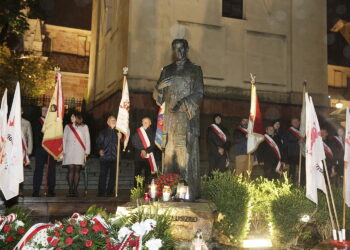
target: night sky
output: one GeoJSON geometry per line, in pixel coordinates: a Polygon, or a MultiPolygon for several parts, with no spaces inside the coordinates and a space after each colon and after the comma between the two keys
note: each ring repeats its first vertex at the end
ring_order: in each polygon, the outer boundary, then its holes
{"type": "Polygon", "coordinates": [[[327,27],[328,33],[327,31],[328,49],[328,64],[334,65],[345,66],[350,67],[350,44],[348,44],[340,32],[335,33],[330,31],[334,24],[340,19],[350,22],[350,0],[327,0],[327,27]]]}

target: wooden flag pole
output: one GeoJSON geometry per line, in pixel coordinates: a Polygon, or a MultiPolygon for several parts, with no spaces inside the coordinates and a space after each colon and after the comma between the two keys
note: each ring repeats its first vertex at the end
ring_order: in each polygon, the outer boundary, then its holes
{"type": "Polygon", "coordinates": [[[300,188],[301,182],[301,168],[302,158],[301,145],[299,145],[300,150],[299,151],[299,158],[298,173],[298,185],[300,188]]]}
{"type": "Polygon", "coordinates": [[[328,172],[326,162],[324,159],[323,162],[325,169],[327,181],[326,185],[326,187],[328,182],[328,185],[331,198],[331,200],[335,216],[338,232],[340,232],[339,222],[338,219],[337,212],[335,206],[334,199],[333,195],[330,181],[328,172]]]}
{"type": "Polygon", "coordinates": [[[162,163],[161,174],[163,175],[164,174],[165,160],[165,149],[162,149],[162,163]]]}
{"type": "Polygon", "coordinates": [[[120,138],[118,135],[118,139],[117,154],[116,171],[116,178],[115,193],[116,198],[118,195],[118,189],[119,177],[120,161],[120,138]]]}
{"type": "Polygon", "coordinates": [[[337,233],[335,232],[335,235],[334,232],[336,230],[333,217],[331,209],[331,206],[329,200],[328,192],[328,188],[326,186],[326,197],[327,205],[329,213],[329,214],[331,221],[332,228],[333,232],[333,236],[334,240],[338,239],[335,237],[337,237],[337,233]]]}
{"type": "Polygon", "coordinates": [[[346,206],[345,202],[346,198],[346,173],[347,163],[348,162],[344,161],[344,166],[343,183],[343,225],[342,230],[344,240],[343,238],[344,241],[345,239],[345,232],[343,232],[345,230],[346,226],[346,206]]]}

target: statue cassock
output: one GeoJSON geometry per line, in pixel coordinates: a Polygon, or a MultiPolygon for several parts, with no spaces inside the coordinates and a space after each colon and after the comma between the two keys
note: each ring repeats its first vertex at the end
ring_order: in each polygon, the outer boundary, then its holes
{"type": "Polygon", "coordinates": [[[186,181],[189,186],[190,196],[190,200],[193,200],[199,196],[200,188],[200,172],[199,143],[198,138],[200,134],[200,111],[199,106],[203,98],[203,79],[201,67],[194,64],[187,58],[187,53],[189,48],[186,40],[182,39],[176,39],[172,42],[172,46],[176,61],[169,65],[163,68],[160,78],[156,86],[153,94],[154,98],[159,106],[165,102],[166,106],[164,117],[164,133],[166,138],[165,147],[165,173],[179,173],[181,180],[186,181]]]}

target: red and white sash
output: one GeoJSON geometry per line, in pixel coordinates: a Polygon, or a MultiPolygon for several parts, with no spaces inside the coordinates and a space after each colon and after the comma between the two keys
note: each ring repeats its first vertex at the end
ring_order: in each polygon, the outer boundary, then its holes
{"type": "MultiPolygon", "coordinates": [[[[137,133],[138,133],[144,148],[145,149],[146,149],[151,146],[151,144],[147,134],[144,128],[142,127],[141,127],[137,129],[137,133]]],[[[147,158],[149,162],[151,171],[152,175],[153,174],[157,172],[157,167],[153,152],[149,153],[148,153],[145,158],[147,158]]]]}
{"type": "Polygon", "coordinates": [[[74,127],[72,124],[70,124],[68,125],[71,130],[82,147],[85,152],[86,150],[86,148],[78,132],[74,127]]]}
{"type": "Polygon", "coordinates": [[[276,171],[278,172],[282,171],[282,169],[283,165],[282,167],[281,156],[280,151],[278,146],[274,140],[269,135],[265,134],[264,137],[265,135],[265,140],[273,150],[278,160],[278,163],[276,167],[276,171]]]}
{"type": "Polygon", "coordinates": [[[345,147],[344,149],[344,141],[339,138],[341,137],[338,136],[334,136],[335,140],[341,148],[344,152],[345,147]]]}
{"type": "Polygon", "coordinates": [[[332,160],[334,156],[333,157],[333,153],[330,147],[324,142],[323,141],[324,149],[326,156],[332,160]]]}
{"type": "Polygon", "coordinates": [[[40,124],[42,125],[40,126],[43,126],[45,119],[43,117],[39,117],[39,119],[38,119],[40,124]]]}
{"type": "Polygon", "coordinates": [[[215,124],[211,124],[210,126],[213,130],[215,133],[220,139],[223,143],[226,143],[227,139],[225,133],[215,124]]]}
{"type": "Polygon", "coordinates": [[[299,140],[303,139],[302,138],[302,136],[299,130],[291,126],[291,127],[288,128],[288,131],[292,134],[299,140]]]}
{"type": "Polygon", "coordinates": [[[238,129],[242,132],[247,135],[248,133],[247,129],[240,126],[238,126],[237,129],[238,129]]]}
{"type": "Polygon", "coordinates": [[[46,229],[53,226],[52,224],[40,223],[33,225],[25,234],[13,249],[16,250],[21,250],[36,234],[42,230],[46,229]]]}

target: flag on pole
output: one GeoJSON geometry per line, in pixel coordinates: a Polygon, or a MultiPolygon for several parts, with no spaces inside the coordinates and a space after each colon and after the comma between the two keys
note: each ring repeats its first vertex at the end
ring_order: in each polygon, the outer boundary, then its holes
{"type": "Polygon", "coordinates": [[[61,74],[57,71],[55,77],[56,81],[56,85],[48,110],[42,129],[43,135],[42,147],[55,159],[59,161],[63,160],[62,159],[63,147],[63,128],[64,106],[64,102],[62,90],[61,79],[61,74]]]}
{"type": "Polygon", "coordinates": [[[126,149],[129,139],[130,135],[129,122],[129,116],[130,102],[128,85],[126,76],[128,68],[124,66],[123,70],[124,76],[123,81],[123,85],[121,101],[119,106],[118,117],[117,115],[116,129],[120,132],[125,136],[124,145],[124,150],[126,149]]]}
{"type": "Polygon", "coordinates": [[[345,144],[344,165],[345,169],[344,178],[346,180],[345,187],[346,193],[345,202],[348,207],[350,207],[350,165],[349,167],[350,161],[350,116],[349,109],[347,106],[346,111],[346,127],[345,140],[345,144]]]}
{"type": "Polygon", "coordinates": [[[247,153],[250,154],[254,152],[257,148],[261,142],[263,142],[265,137],[264,136],[265,132],[264,131],[262,117],[259,104],[258,97],[256,92],[256,88],[254,83],[254,79],[252,79],[251,90],[251,99],[250,112],[247,131],[248,131],[247,146],[247,153]]]}
{"type": "Polygon", "coordinates": [[[4,151],[6,134],[7,124],[8,105],[7,104],[7,89],[5,89],[2,99],[1,103],[0,112],[0,164],[2,163],[3,159],[3,155],[4,151]]]}
{"type": "Polygon", "coordinates": [[[306,197],[312,201],[317,204],[318,202],[317,189],[319,189],[326,193],[326,186],[323,172],[324,168],[322,161],[325,159],[325,155],[323,143],[321,136],[320,128],[319,124],[313,103],[312,99],[306,92],[305,96],[306,112],[306,173],[306,197]]]}
{"type": "Polygon", "coordinates": [[[161,106],[158,113],[157,122],[157,126],[155,138],[155,143],[160,150],[163,150],[162,146],[164,142],[163,143],[163,138],[164,120],[165,102],[161,105],[161,106]]]}
{"type": "Polygon", "coordinates": [[[13,101],[12,104],[10,113],[7,124],[5,142],[3,163],[0,166],[0,188],[2,191],[6,200],[8,200],[18,195],[19,193],[19,184],[24,181],[23,170],[23,160],[22,143],[21,120],[21,105],[20,88],[19,83],[17,83],[13,101]]]}
{"type": "Polygon", "coordinates": [[[305,80],[303,88],[302,103],[302,107],[300,121],[300,126],[299,130],[302,138],[305,138],[306,134],[306,111],[305,96],[306,92],[307,94],[306,87],[306,82],[305,80]]]}

